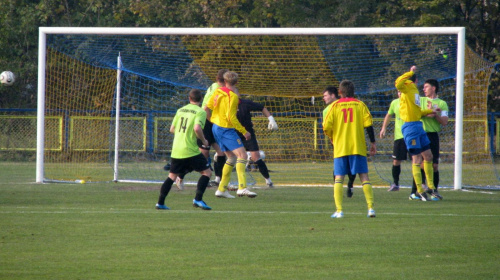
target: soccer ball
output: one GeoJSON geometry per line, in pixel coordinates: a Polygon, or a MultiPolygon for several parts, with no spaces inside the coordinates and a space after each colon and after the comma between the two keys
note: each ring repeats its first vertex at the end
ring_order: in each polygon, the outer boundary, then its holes
{"type": "Polygon", "coordinates": [[[5,71],[0,74],[0,82],[5,85],[9,86],[13,84],[15,81],[15,74],[10,71],[5,71]]]}
{"type": "Polygon", "coordinates": [[[265,152],[261,150],[259,151],[260,157],[263,161],[266,157],[265,153],[263,153],[265,152]]]}
{"type": "MultiPolygon", "coordinates": [[[[265,155],[264,151],[261,150],[259,151],[260,159],[264,160],[266,156],[265,155]]],[[[252,161],[254,160],[252,159],[251,158],[251,153],[249,152],[247,152],[247,160],[252,161]]]]}

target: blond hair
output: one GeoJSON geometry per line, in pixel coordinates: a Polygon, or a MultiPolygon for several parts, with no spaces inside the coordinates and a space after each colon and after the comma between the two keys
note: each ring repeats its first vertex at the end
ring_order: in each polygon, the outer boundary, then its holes
{"type": "Polygon", "coordinates": [[[235,86],[238,81],[238,74],[234,72],[230,71],[228,71],[222,76],[224,77],[224,81],[231,86],[235,86]]]}

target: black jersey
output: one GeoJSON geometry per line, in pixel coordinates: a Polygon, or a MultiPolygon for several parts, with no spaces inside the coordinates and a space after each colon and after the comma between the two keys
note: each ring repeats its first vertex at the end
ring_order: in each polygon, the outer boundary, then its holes
{"type": "Polygon", "coordinates": [[[250,132],[254,132],[253,127],[253,125],[251,117],[251,112],[253,111],[257,111],[261,112],[264,108],[264,105],[245,99],[240,99],[240,102],[238,106],[237,117],[237,118],[242,125],[246,130],[250,132]]]}

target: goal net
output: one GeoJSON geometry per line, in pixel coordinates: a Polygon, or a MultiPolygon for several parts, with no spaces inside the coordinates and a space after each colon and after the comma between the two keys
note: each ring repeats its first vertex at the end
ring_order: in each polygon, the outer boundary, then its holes
{"type": "MultiPolygon", "coordinates": [[[[374,128],[377,136],[392,99],[397,97],[393,81],[413,65],[419,66],[419,87],[428,78],[438,79],[441,88],[439,97],[447,102],[450,109],[450,121],[440,134],[442,155],[440,165],[441,186],[456,186],[457,171],[462,186],[497,186],[499,181],[490,149],[487,114],[487,90],[493,66],[466,47],[463,77],[461,73],[458,29],[426,28],[351,29],[344,33],[337,29],[282,29],[282,35],[275,29],[215,29],[41,28],[39,96],[38,133],[37,181],[67,181],[84,180],[88,182],[116,181],[163,181],[168,174],[163,167],[169,162],[173,135],[169,133],[170,124],[177,109],[188,103],[187,92],[192,88],[206,90],[213,82],[219,69],[229,69],[240,74],[238,88],[243,97],[264,104],[275,117],[280,129],[272,132],[267,130],[267,119],[257,112],[253,117],[257,138],[276,185],[332,185],[332,146],[322,133],[323,90],[328,86],[337,86],[344,78],[354,82],[357,97],[367,104],[374,118],[374,128]],[[463,86],[457,86],[457,80],[463,81],[463,86]],[[456,154],[463,152],[458,161],[456,154]]],[[[393,132],[392,123],[384,140],[377,137],[378,154],[370,160],[370,176],[375,185],[388,185],[391,180],[393,132]]],[[[403,162],[401,185],[411,185],[411,165],[403,162]]],[[[265,183],[261,175],[255,172],[250,178],[258,185],[265,183]]]]}

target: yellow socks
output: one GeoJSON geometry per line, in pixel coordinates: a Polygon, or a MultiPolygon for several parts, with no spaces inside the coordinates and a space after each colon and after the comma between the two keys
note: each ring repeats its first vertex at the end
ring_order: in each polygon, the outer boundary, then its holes
{"type": "Polygon", "coordinates": [[[370,181],[364,181],[366,182],[362,182],[363,191],[364,193],[368,208],[368,209],[372,209],[374,204],[374,200],[373,189],[371,184],[370,181]]]}
{"type": "Polygon", "coordinates": [[[427,185],[429,188],[430,189],[435,189],[434,182],[434,176],[433,163],[424,160],[423,165],[424,163],[424,168],[427,185]]]}
{"type": "Polygon", "coordinates": [[[422,183],[422,176],[421,171],[420,164],[413,164],[412,167],[412,172],[415,183],[417,187],[417,191],[418,193],[422,193],[423,192],[422,183]]]}
{"type": "Polygon", "coordinates": [[[222,171],[222,175],[221,180],[219,184],[218,190],[222,192],[226,191],[228,185],[230,180],[231,173],[233,169],[234,165],[227,161],[226,162],[222,171]]]}
{"type": "Polygon", "coordinates": [[[343,193],[343,181],[341,180],[337,180],[336,178],[334,186],[334,200],[336,208],[336,212],[337,210],[338,212],[342,211],[343,193]]]}
{"type": "MultiPolygon", "coordinates": [[[[336,208],[336,211],[339,212],[343,211],[342,205],[343,199],[343,181],[338,179],[335,180],[334,189],[334,200],[336,208]]],[[[363,190],[365,197],[367,203],[368,209],[373,209],[374,203],[374,198],[373,189],[370,181],[363,181],[362,184],[363,190]]]]}
{"type": "Polygon", "coordinates": [[[238,189],[242,189],[246,188],[246,165],[248,161],[244,159],[237,159],[236,164],[236,168],[238,180],[238,189]]]}
{"type": "Polygon", "coordinates": [[[233,160],[232,162],[229,158],[225,164],[222,171],[222,176],[221,180],[219,184],[218,190],[222,192],[226,191],[227,187],[229,183],[232,171],[234,167],[235,166],[236,166],[236,170],[238,179],[239,189],[243,189],[246,188],[246,174],[245,172],[247,160],[243,159],[237,159],[236,161],[236,165],[233,160]]]}

